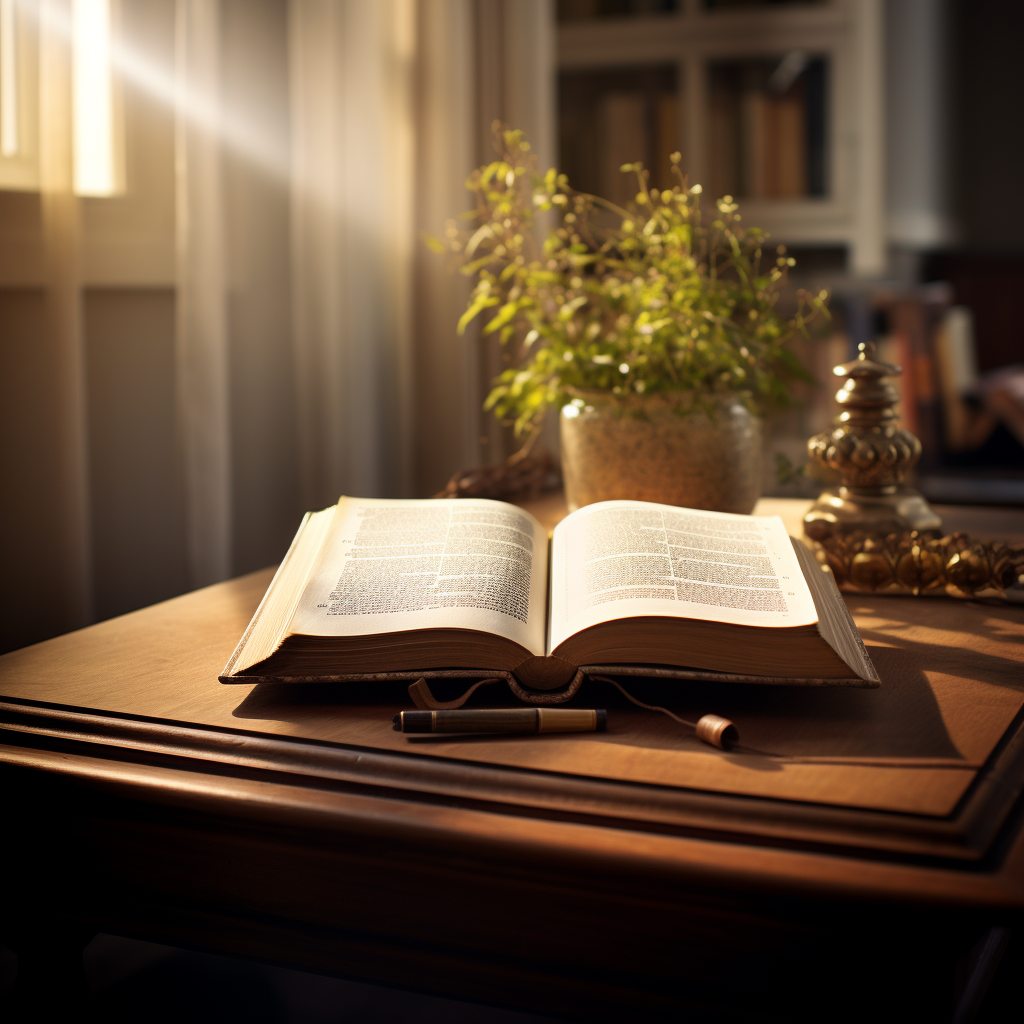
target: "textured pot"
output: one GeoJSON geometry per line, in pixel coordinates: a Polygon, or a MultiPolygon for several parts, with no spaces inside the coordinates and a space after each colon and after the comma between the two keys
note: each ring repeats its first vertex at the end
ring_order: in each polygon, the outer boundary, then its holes
{"type": "Polygon", "coordinates": [[[749,514],[760,494],[762,466],[762,422],[734,399],[719,399],[712,415],[694,411],[680,416],[665,397],[656,396],[621,399],[602,393],[584,393],[560,411],[561,458],[567,504],[570,511],[594,502],[618,499],[649,501],[686,507],[749,514]]]}

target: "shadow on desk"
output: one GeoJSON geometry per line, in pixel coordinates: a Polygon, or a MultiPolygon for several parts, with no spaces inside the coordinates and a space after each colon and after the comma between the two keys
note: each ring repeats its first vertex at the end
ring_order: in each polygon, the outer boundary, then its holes
{"type": "MultiPolygon", "coordinates": [[[[390,729],[393,715],[411,706],[404,684],[263,684],[254,686],[232,713],[256,731],[419,758],[416,772],[427,777],[434,759],[548,773],[549,786],[559,788],[555,778],[598,779],[655,786],[942,817],[952,813],[1022,711],[1024,688],[1020,678],[1020,649],[1024,609],[942,599],[866,597],[846,599],[877,668],[882,684],[878,689],[625,679],[626,688],[643,703],[665,707],[691,722],[709,712],[729,718],[737,725],[744,751],[724,752],[700,743],[689,729],[658,713],[636,707],[606,682],[587,680],[571,705],[608,708],[608,732],[434,739],[416,743],[390,729]]],[[[499,682],[473,694],[472,706],[517,706],[507,688],[499,682]]],[[[448,699],[464,691],[464,681],[437,684],[438,698],[448,699]]]]}
{"type": "MultiPolygon", "coordinates": [[[[681,717],[693,720],[710,711],[734,720],[746,745],[784,756],[832,756],[926,758],[957,758],[961,756],[944,723],[943,715],[924,670],[908,664],[903,650],[877,647],[871,650],[884,685],[876,690],[835,687],[821,688],[635,679],[623,680],[630,692],[643,702],[667,707],[681,717]]],[[[404,684],[299,684],[267,683],[256,686],[234,711],[237,718],[291,723],[304,733],[314,723],[325,738],[333,721],[338,741],[348,742],[411,706],[404,684]]],[[[635,707],[610,685],[589,679],[569,706],[608,708],[610,729],[604,734],[585,734],[590,742],[656,750],[688,749],[711,753],[691,732],[665,716],[635,707]]],[[[518,706],[503,683],[476,692],[470,704],[474,707],[518,706]]],[[[465,690],[464,680],[431,684],[440,700],[465,690]]],[[[411,743],[408,737],[395,735],[387,745],[392,749],[425,751],[431,744],[411,743]]],[[[529,736],[529,743],[572,742],[568,736],[529,736]]],[[[758,770],[771,770],[773,763],[756,758],[758,770]]],[[[492,742],[509,745],[509,736],[494,736],[492,742]]],[[[470,742],[487,743],[486,737],[467,737],[470,742]]],[[[459,742],[454,737],[437,738],[443,742],[459,742]]]]}

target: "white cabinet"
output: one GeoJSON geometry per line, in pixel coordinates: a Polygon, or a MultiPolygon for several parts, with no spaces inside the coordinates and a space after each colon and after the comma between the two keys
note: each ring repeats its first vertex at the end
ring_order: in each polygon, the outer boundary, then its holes
{"type": "Polygon", "coordinates": [[[596,0],[561,3],[557,50],[561,163],[579,188],[608,191],[622,161],[640,159],[650,166],[655,183],[663,176],[667,153],[680,148],[691,183],[700,182],[709,195],[735,194],[746,222],[765,228],[779,241],[792,244],[848,246],[850,272],[868,277],[884,272],[886,259],[885,204],[883,0],[828,0],[782,3],[693,0],[606,3],[596,0]]]}

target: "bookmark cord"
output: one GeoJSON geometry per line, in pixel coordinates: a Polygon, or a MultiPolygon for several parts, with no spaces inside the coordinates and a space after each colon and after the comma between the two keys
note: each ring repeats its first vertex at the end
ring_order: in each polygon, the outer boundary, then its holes
{"type": "Polygon", "coordinates": [[[452,710],[462,707],[473,693],[481,686],[501,681],[501,678],[488,678],[480,680],[472,685],[459,697],[450,701],[438,701],[433,695],[427,683],[425,678],[421,677],[408,687],[408,693],[416,707],[421,710],[452,710]]]}
{"type": "Polygon", "coordinates": [[[681,718],[664,707],[649,705],[632,696],[622,685],[609,677],[593,675],[591,679],[611,684],[615,687],[632,703],[647,710],[663,713],[677,722],[694,730],[698,729],[698,724],[681,718]]]}
{"type": "MultiPolygon", "coordinates": [[[[752,755],[767,758],[780,763],[794,764],[887,768],[923,768],[976,770],[982,768],[984,763],[961,760],[954,758],[910,758],[839,756],[807,756],[778,754],[735,742],[721,742],[712,734],[705,735],[706,730],[702,726],[704,719],[696,723],[683,719],[665,708],[644,703],[633,696],[620,684],[610,677],[593,675],[589,678],[613,685],[632,703],[644,709],[663,713],[677,722],[695,730],[699,738],[711,744],[738,754],[752,755]]],[[[728,721],[709,715],[706,719],[716,719],[720,722],[728,721]]]]}
{"type": "MultiPolygon", "coordinates": [[[[588,678],[613,685],[630,702],[646,710],[662,713],[681,725],[694,731],[699,739],[708,744],[733,753],[766,758],[781,764],[891,768],[943,769],[977,770],[983,767],[983,763],[960,760],[955,758],[935,758],[848,756],[807,756],[778,754],[739,743],[736,728],[729,720],[716,715],[706,715],[696,722],[683,719],[666,708],[645,703],[636,698],[614,679],[603,675],[593,675],[588,678]]],[[[409,685],[408,691],[413,703],[421,710],[450,710],[462,707],[476,690],[485,685],[502,681],[501,676],[478,680],[459,697],[450,701],[438,701],[433,695],[424,677],[409,685]]]]}
{"type": "Polygon", "coordinates": [[[684,726],[694,730],[696,737],[705,743],[723,750],[729,750],[735,748],[739,740],[739,735],[735,725],[729,720],[715,714],[705,714],[696,723],[681,718],[664,707],[649,705],[632,696],[621,684],[606,676],[595,675],[590,677],[610,684],[619,690],[630,702],[644,709],[662,713],[684,726]]]}

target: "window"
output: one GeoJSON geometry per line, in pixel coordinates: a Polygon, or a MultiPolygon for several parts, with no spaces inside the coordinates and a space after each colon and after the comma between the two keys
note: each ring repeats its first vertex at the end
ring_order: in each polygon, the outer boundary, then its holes
{"type": "MultiPolygon", "coordinates": [[[[114,32],[118,11],[117,0],[72,0],[69,19],[51,9],[41,26],[41,7],[35,0],[0,0],[0,189],[33,191],[40,187],[40,132],[72,132],[74,161],[74,190],[82,196],[111,196],[123,190],[123,150],[120,90],[114,72],[114,32]],[[55,38],[71,41],[72,106],[69,125],[61,103],[44,115],[61,123],[40,124],[41,29],[55,38]]],[[[61,80],[46,68],[52,82],[61,80]]],[[[54,51],[57,62],[64,58],[54,51]]]]}
{"type": "Polygon", "coordinates": [[[38,34],[34,7],[18,0],[0,0],[0,189],[35,190],[39,185],[38,136],[38,34]]]}

